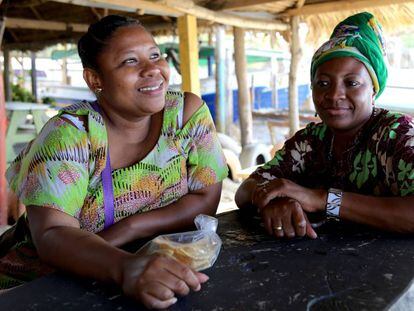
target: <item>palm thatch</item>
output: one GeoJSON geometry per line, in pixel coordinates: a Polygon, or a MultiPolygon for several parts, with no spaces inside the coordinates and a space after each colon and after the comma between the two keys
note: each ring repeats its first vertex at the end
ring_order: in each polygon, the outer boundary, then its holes
{"type": "MultiPolygon", "coordinates": [[[[392,5],[375,8],[370,8],[368,11],[374,15],[381,24],[385,35],[387,35],[409,31],[414,29],[414,3],[392,5]]],[[[307,37],[307,41],[313,45],[320,45],[322,42],[327,40],[335,26],[337,24],[342,20],[351,15],[362,11],[360,10],[348,10],[346,11],[338,11],[333,14],[331,13],[304,16],[303,21],[308,25],[309,29],[307,37]]]]}

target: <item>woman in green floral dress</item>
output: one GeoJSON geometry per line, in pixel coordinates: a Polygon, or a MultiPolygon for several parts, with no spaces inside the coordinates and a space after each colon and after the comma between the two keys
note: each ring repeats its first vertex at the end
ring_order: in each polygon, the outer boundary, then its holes
{"type": "Polygon", "coordinates": [[[141,301],[150,308],[165,308],[176,301],[175,295],[186,295],[190,289],[199,290],[201,284],[207,280],[207,276],[171,259],[164,257],[144,258],[125,252],[118,247],[135,240],[167,232],[182,231],[192,227],[194,217],[200,213],[214,215],[220,198],[221,182],[227,175],[227,168],[208,108],[197,95],[168,90],[169,67],[152,37],[139,22],[133,19],[111,15],[90,26],[88,32],[79,40],[78,49],[84,68],[84,77],[90,89],[95,92],[97,99],[95,103],[83,102],[66,108],[48,122],[39,135],[17,158],[8,170],[7,177],[11,188],[26,206],[27,213],[8,231],[0,238],[0,288],[10,288],[58,268],[78,275],[116,283],[129,295],[141,301]]]}
{"type": "Polygon", "coordinates": [[[368,225],[385,230],[406,233],[414,233],[414,124],[411,117],[375,107],[375,101],[385,88],[387,72],[381,27],[370,13],[364,12],[349,17],[336,26],[330,39],[319,48],[313,57],[311,71],[312,93],[316,110],[322,121],[316,124],[312,123],[285,142],[284,147],[276,153],[273,159],[258,169],[241,185],[236,194],[236,202],[240,208],[249,208],[253,206],[258,209],[268,233],[276,237],[308,236],[313,238],[317,236],[306,215],[323,212],[327,216],[368,225]]]}

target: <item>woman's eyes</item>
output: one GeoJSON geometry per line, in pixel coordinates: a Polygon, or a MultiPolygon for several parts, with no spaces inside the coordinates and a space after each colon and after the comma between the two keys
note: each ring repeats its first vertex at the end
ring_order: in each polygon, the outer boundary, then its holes
{"type": "Polygon", "coordinates": [[[121,63],[124,64],[133,64],[137,62],[137,59],[135,58],[129,58],[125,60],[121,63]]]}
{"type": "MultiPolygon", "coordinates": [[[[128,58],[122,61],[122,64],[134,64],[138,63],[138,59],[133,57],[129,58],[128,58]]],[[[161,58],[161,54],[159,53],[152,53],[149,57],[150,60],[157,60],[161,58]]]]}
{"type": "Polygon", "coordinates": [[[320,80],[316,82],[316,85],[319,87],[325,87],[329,85],[329,82],[328,81],[320,80]]]}
{"type": "MultiPolygon", "coordinates": [[[[344,81],[345,86],[348,87],[356,87],[360,85],[361,83],[359,81],[353,80],[347,80],[349,81],[344,81]]],[[[325,88],[330,86],[330,82],[325,80],[320,80],[316,82],[316,85],[321,88],[325,88]]]]}
{"type": "Polygon", "coordinates": [[[349,80],[351,81],[346,81],[346,85],[348,86],[355,87],[360,85],[360,84],[359,82],[354,80],[349,80]]]}
{"type": "Polygon", "coordinates": [[[151,53],[150,59],[153,60],[159,59],[161,56],[161,54],[159,53],[153,53],[152,55],[151,53]]]}

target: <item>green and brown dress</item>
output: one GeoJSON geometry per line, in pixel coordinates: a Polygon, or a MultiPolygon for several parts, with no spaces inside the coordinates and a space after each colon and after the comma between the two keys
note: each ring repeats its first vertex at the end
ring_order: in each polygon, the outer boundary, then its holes
{"type": "Polygon", "coordinates": [[[352,146],[345,151],[342,158],[339,162],[332,154],[333,134],[324,123],[311,123],[305,128],[297,132],[291,139],[287,140],[283,148],[276,153],[273,159],[255,171],[252,176],[261,181],[272,179],[276,177],[287,178],[305,187],[327,189],[333,187],[346,191],[368,195],[383,196],[405,196],[414,195],[414,124],[411,117],[403,114],[389,112],[383,109],[375,109],[375,112],[359,132],[352,146]]]}
{"type": "MultiPolygon", "coordinates": [[[[104,212],[101,173],[105,166],[108,140],[102,117],[91,106],[89,102],[80,102],[61,111],[46,124],[37,138],[17,157],[7,172],[7,177],[10,187],[24,204],[53,208],[64,212],[78,219],[81,229],[95,233],[104,229],[104,212]],[[70,116],[84,116],[88,124],[84,124],[77,119],[70,116]]],[[[144,159],[128,167],[112,170],[114,194],[114,221],[117,222],[128,216],[167,206],[188,193],[222,181],[227,175],[227,167],[208,107],[204,103],[184,125],[183,123],[184,96],[182,92],[170,91],[166,95],[166,105],[164,111],[161,133],[156,145],[144,159]]],[[[0,288],[10,288],[51,271],[51,269],[40,262],[33,244],[25,215],[15,225],[0,237],[0,288]]]]}

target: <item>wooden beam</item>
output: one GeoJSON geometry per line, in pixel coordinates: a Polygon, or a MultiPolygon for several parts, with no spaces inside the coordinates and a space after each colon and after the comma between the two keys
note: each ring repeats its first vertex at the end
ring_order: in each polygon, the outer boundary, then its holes
{"type": "Polygon", "coordinates": [[[325,13],[335,12],[339,11],[356,10],[361,10],[376,7],[386,6],[396,4],[412,3],[414,0],[380,0],[382,1],[374,0],[349,0],[345,1],[331,1],[327,2],[308,5],[305,5],[301,8],[291,9],[286,11],[286,12],[280,15],[285,16],[310,15],[325,13]]]}
{"type": "Polygon", "coordinates": [[[147,14],[158,15],[164,15],[176,17],[183,14],[173,8],[160,4],[156,2],[141,0],[54,0],[55,2],[75,4],[75,5],[91,7],[103,8],[128,12],[135,12],[139,9],[144,10],[147,14]]]}
{"type": "Polygon", "coordinates": [[[184,13],[196,16],[198,18],[207,20],[226,25],[248,29],[275,30],[280,31],[284,31],[288,30],[289,26],[282,22],[274,20],[264,19],[255,19],[209,10],[203,7],[195,5],[191,0],[158,0],[158,3],[173,7],[178,10],[184,13]]]}
{"type": "Polygon", "coordinates": [[[101,19],[103,17],[99,11],[94,7],[92,7],[90,8],[93,13],[97,18],[97,19],[101,19]]]}
{"type": "Polygon", "coordinates": [[[191,92],[201,97],[200,88],[200,84],[198,71],[199,71],[198,45],[197,30],[197,21],[195,16],[188,15],[184,15],[179,17],[177,22],[179,39],[180,66],[182,78],[182,90],[191,92]]]}
{"type": "Polygon", "coordinates": [[[224,10],[231,10],[244,9],[248,7],[266,4],[268,4],[276,2],[275,0],[237,0],[233,1],[225,1],[224,5],[219,9],[224,10]]]}
{"type": "Polygon", "coordinates": [[[5,49],[6,48],[12,50],[20,50],[24,51],[29,50],[36,50],[34,51],[40,50],[47,46],[63,43],[65,42],[70,43],[76,44],[80,36],[80,32],[78,37],[77,36],[69,38],[62,38],[46,40],[38,41],[30,41],[22,41],[11,43],[3,43],[5,49]]]}
{"type": "Polygon", "coordinates": [[[231,14],[209,10],[203,7],[195,5],[191,0],[158,0],[153,2],[141,0],[88,0],[84,1],[78,0],[54,0],[55,2],[68,3],[85,6],[107,8],[130,12],[137,12],[137,9],[143,9],[148,14],[173,16],[177,17],[186,14],[192,15],[200,19],[208,20],[220,24],[253,29],[284,31],[288,30],[289,26],[282,22],[269,19],[258,19],[242,17],[232,14],[231,14]]]}
{"type": "Polygon", "coordinates": [[[70,23],[59,22],[49,21],[44,21],[27,19],[17,18],[5,18],[6,24],[6,28],[34,29],[54,30],[61,31],[66,31],[70,29],[74,32],[86,32],[89,25],[84,24],[70,23]]]}
{"type": "Polygon", "coordinates": [[[42,20],[44,19],[36,9],[34,6],[30,6],[30,9],[36,17],[37,19],[42,20]]]}
{"type": "Polygon", "coordinates": [[[296,7],[296,8],[300,8],[304,6],[306,0],[297,0],[296,7]]]}
{"type": "MultiPolygon", "coordinates": [[[[9,34],[11,35],[15,42],[20,42],[20,41],[19,37],[15,34],[15,32],[10,29],[8,29],[9,34]]],[[[4,44],[4,42],[1,43],[4,44]]]]}

